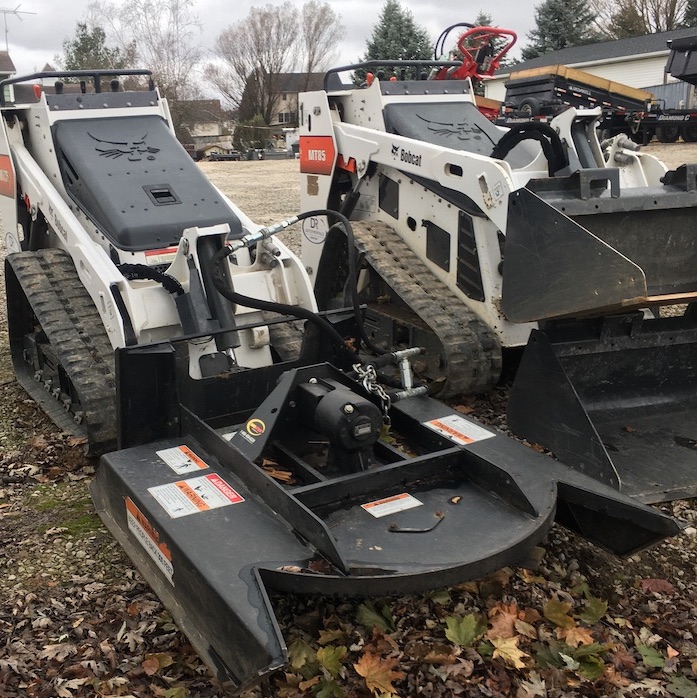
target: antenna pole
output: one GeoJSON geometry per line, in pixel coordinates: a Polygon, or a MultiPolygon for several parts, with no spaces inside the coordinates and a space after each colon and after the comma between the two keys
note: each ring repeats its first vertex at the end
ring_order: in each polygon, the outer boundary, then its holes
{"type": "Polygon", "coordinates": [[[21,22],[23,18],[19,15],[26,14],[36,14],[35,12],[27,11],[20,11],[21,4],[18,4],[14,9],[6,8],[0,8],[0,14],[3,14],[6,50],[9,54],[8,26],[7,21],[8,15],[16,16],[21,22]]]}

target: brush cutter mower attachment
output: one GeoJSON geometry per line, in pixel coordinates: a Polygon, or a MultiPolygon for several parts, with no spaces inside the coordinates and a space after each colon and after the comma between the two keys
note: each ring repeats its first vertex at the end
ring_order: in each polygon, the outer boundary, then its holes
{"type": "Polygon", "coordinates": [[[424,396],[407,397],[388,406],[366,369],[341,371],[326,362],[307,366],[281,364],[198,380],[190,379],[185,341],[117,351],[117,374],[121,377],[119,415],[123,450],[103,456],[91,491],[100,515],[219,679],[240,692],[287,662],[286,648],[268,598],[267,588],[292,592],[371,596],[423,591],[475,578],[506,565],[523,564],[530,549],[544,538],[554,519],[618,553],[627,554],[677,532],[676,522],[424,396]],[[391,439],[382,438],[384,417],[391,421],[391,439]]]}

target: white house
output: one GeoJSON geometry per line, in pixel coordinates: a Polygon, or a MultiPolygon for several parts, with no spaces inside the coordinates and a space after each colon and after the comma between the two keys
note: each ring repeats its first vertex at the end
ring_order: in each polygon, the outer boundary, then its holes
{"type": "Polygon", "coordinates": [[[509,79],[510,73],[535,68],[554,65],[562,65],[579,69],[597,76],[632,87],[643,88],[663,84],[675,80],[664,71],[669,53],[667,41],[697,35],[697,28],[684,28],[676,30],[619,40],[608,41],[582,46],[570,47],[504,68],[500,69],[493,78],[484,83],[486,97],[502,101],[505,97],[505,82],[509,79]]]}

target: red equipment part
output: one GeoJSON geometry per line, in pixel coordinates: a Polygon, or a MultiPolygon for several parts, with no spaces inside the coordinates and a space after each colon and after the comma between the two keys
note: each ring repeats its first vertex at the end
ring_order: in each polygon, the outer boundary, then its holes
{"type": "Polygon", "coordinates": [[[461,66],[456,68],[443,68],[436,74],[435,79],[464,79],[471,78],[478,81],[487,76],[492,76],[499,67],[502,59],[517,41],[517,35],[514,31],[495,27],[478,26],[470,28],[461,35],[458,41],[458,49],[463,57],[461,66]],[[505,38],[507,42],[497,51],[493,41],[498,38],[505,38]]]}

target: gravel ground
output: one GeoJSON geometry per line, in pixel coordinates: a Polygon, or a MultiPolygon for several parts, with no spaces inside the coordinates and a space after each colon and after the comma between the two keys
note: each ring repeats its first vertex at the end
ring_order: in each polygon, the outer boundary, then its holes
{"type": "MultiPolygon", "coordinates": [[[[485,696],[664,695],[697,696],[697,647],[692,636],[697,626],[697,503],[693,500],[662,506],[689,524],[683,535],[623,562],[556,526],[537,553],[537,571],[509,570],[437,596],[413,596],[390,600],[383,617],[392,616],[395,629],[373,634],[359,603],[279,596],[273,600],[288,640],[311,643],[313,653],[329,632],[346,635],[347,656],[358,663],[369,649],[394,662],[394,696],[485,696]],[[591,598],[609,604],[601,619],[587,630],[602,648],[599,677],[589,680],[570,656],[567,665],[545,664],[534,643],[550,648],[555,627],[545,622],[550,599],[580,610],[591,598]],[[532,657],[516,669],[477,650],[449,645],[442,631],[448,618],[473,612],[494,615],[515,606],[529,636],[520,642],[532,657]],[[450,663],[420,655],[419,642],[432,648],[448,645],[450,663]]],[[[0,697],[162,696],[166,698],[222,695],[169,617],[97,519],[86,489],[95,464],[84,458],[79,440],[58,433],[14,382],[8,357],[3,283],[0,290],[0,542],[0,697]]],[[[202,163],[200,168],[251,217],[261,223],[273,223],[298,211],[298,161],[278,161],[202,163]]],[[[321,695],[366,696],[370,693],[346,660],[336,677],[325,667],[321,695]],[[329,678],[344,692],[329,692],[329,678]]],[[[463,401],[463,408],[488,422],[503,427],[506,392],[502,389],[485,398],[463,401]]],[[[275,678],[264,695],[290,696],[311,695],[321,684],[293,672],[275,678]]],[[[670,166],[697,160],[697,144],[649,145],[645,151],[660,155],[670,166]]],[[[289,243],[297,245],[297,233],[289,232],[289,243]]]]}

